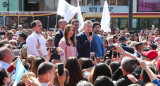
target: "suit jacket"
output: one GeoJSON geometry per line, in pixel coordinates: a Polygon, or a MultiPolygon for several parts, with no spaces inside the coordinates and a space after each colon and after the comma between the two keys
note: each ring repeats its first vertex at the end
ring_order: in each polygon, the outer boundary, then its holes
{"type": "Polygon", "coordinates": [[[58,47],[59,45],[59,43],[61,39],[63,36],[63,32],[60,30],[56,32],[55,38],[54,43],[55,41],[55,47],[58,47]]]}
{"type": "Polygon", "coordinates": [[[121,43],[120,42],[120,46],[126,51],[130,53],[134,54],[134,48],[128,46],[128,45],[121,43]]]}
{"type": "Polygon", "coordinates": [[[134,54],[136,56],[140,58],[141,58],[142,55],[140,54],[136,51],[134,54]]]}
{"type": "Polygon", "coordinates": [[[84,57],[90,57],[90,52],[94,51],[92,50],[94,49],[90,46],[93,46],[93,42],[92,44],[93,40],[91,43],[89,42],[87,37],[85,33],[84,32],[79,34],[76,36],[76,40],[77,54],[78,54],[77,58],[84,57]]]}

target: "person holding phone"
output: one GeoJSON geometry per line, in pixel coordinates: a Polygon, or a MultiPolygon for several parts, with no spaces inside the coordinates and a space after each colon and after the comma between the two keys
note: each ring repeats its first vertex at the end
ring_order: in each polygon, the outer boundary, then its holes
{"type": "Polygon", "coordinates": [[[76,57],[77,55],[76,47],[75,38],[75,30],[74,26],[69,24],[68,26],[67,24],[64,30],[64,37],[60,40],[59,47],[63,49],[65,53],[66,59],[69,59],[69,57],[76,57]]]}
{"type": "Polygon", "coordinates": [[[92,48],[93,42],[92,44],[93,37],[91,33],[92,33],[92,28],[93,24],[92,21],[88,20],[87,19],[84,23],[84,27],[83,28],[84,32],[81,33],[76,36],[76,44],[78,55],[77,57],[79,58],[84,57],[90,57],[90,52],[94,50],[92,48]]]}
{"type": "Polygon", "coordinates": [[[27,51],[28,53],[35,56],[40,57],[39,51],[41,51],[44,57],[45,56],[47,55],[46,41],[45,38],[41,35],[42,29],[42,25],[41,21],[37,20],[34,20],[31,24],[32,30],[33,28],[33,33],[30,35],[28,37],[26,41],[27,49],[28,47],[27,51]],[[38,49],[37,47],[38,45],[38,49]]]}

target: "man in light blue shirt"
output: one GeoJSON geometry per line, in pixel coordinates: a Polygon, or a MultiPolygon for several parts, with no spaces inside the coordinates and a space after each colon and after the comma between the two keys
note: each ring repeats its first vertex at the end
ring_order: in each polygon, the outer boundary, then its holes
{"type": "Polygon", "coordinates": [[[94,32],[93,37],[93,45],[92,46],[95,53],[95,56],[98,57],[104,57],[104,49],[103,45],[102,36],[99,35],[100,30],[101,26],[99,22],[94,22],[93,25],[93,34],[94,32]]]}

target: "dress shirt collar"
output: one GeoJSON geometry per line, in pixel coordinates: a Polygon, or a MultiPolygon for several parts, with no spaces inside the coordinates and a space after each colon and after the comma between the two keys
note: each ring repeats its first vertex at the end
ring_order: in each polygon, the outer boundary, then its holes
{"type": "Polygon", "coordinates": [[[33,30],[33,35],[36,37],[40,37],[41,35],[42,34],[39,35],[35,32],[33,30]]]}
{"type": "Polygon", "coordinates": [[[64,35],[64,31],[60,29],[60,30],[64,35]]]}

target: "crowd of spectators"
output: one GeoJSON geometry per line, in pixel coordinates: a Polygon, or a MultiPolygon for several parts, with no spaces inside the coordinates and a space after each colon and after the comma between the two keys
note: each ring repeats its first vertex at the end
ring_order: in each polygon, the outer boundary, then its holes
{"type": "Polygon", "coordinates": [[[113,33],[103,31],[99,22],[93,22],[89,20],[85,20],[83,29],[79,32],[79,21],[76,19],[72,20],[70,25],[64,19],[60,19],[58,23],[59,28],[57,32],[47,30],[43,29],[41,21],[35,19],[31,24],[31,29],[24,29],[22,25],[18,25],[18,29],[7,30],[6,26],[0,26],[0,86],[12,86],[15,80],[15,76],[17,59],[20,59],[24,66],[27,71],[23,75],[17,86],[160,86],[160,50],[160,42],[159,29],[154,27],[151,28],[151,30],[145,29],[139,30],[135,32],[129,30],[126,27],[125,30],[119,30],[119,28],[115,28],[113,33]]]}

